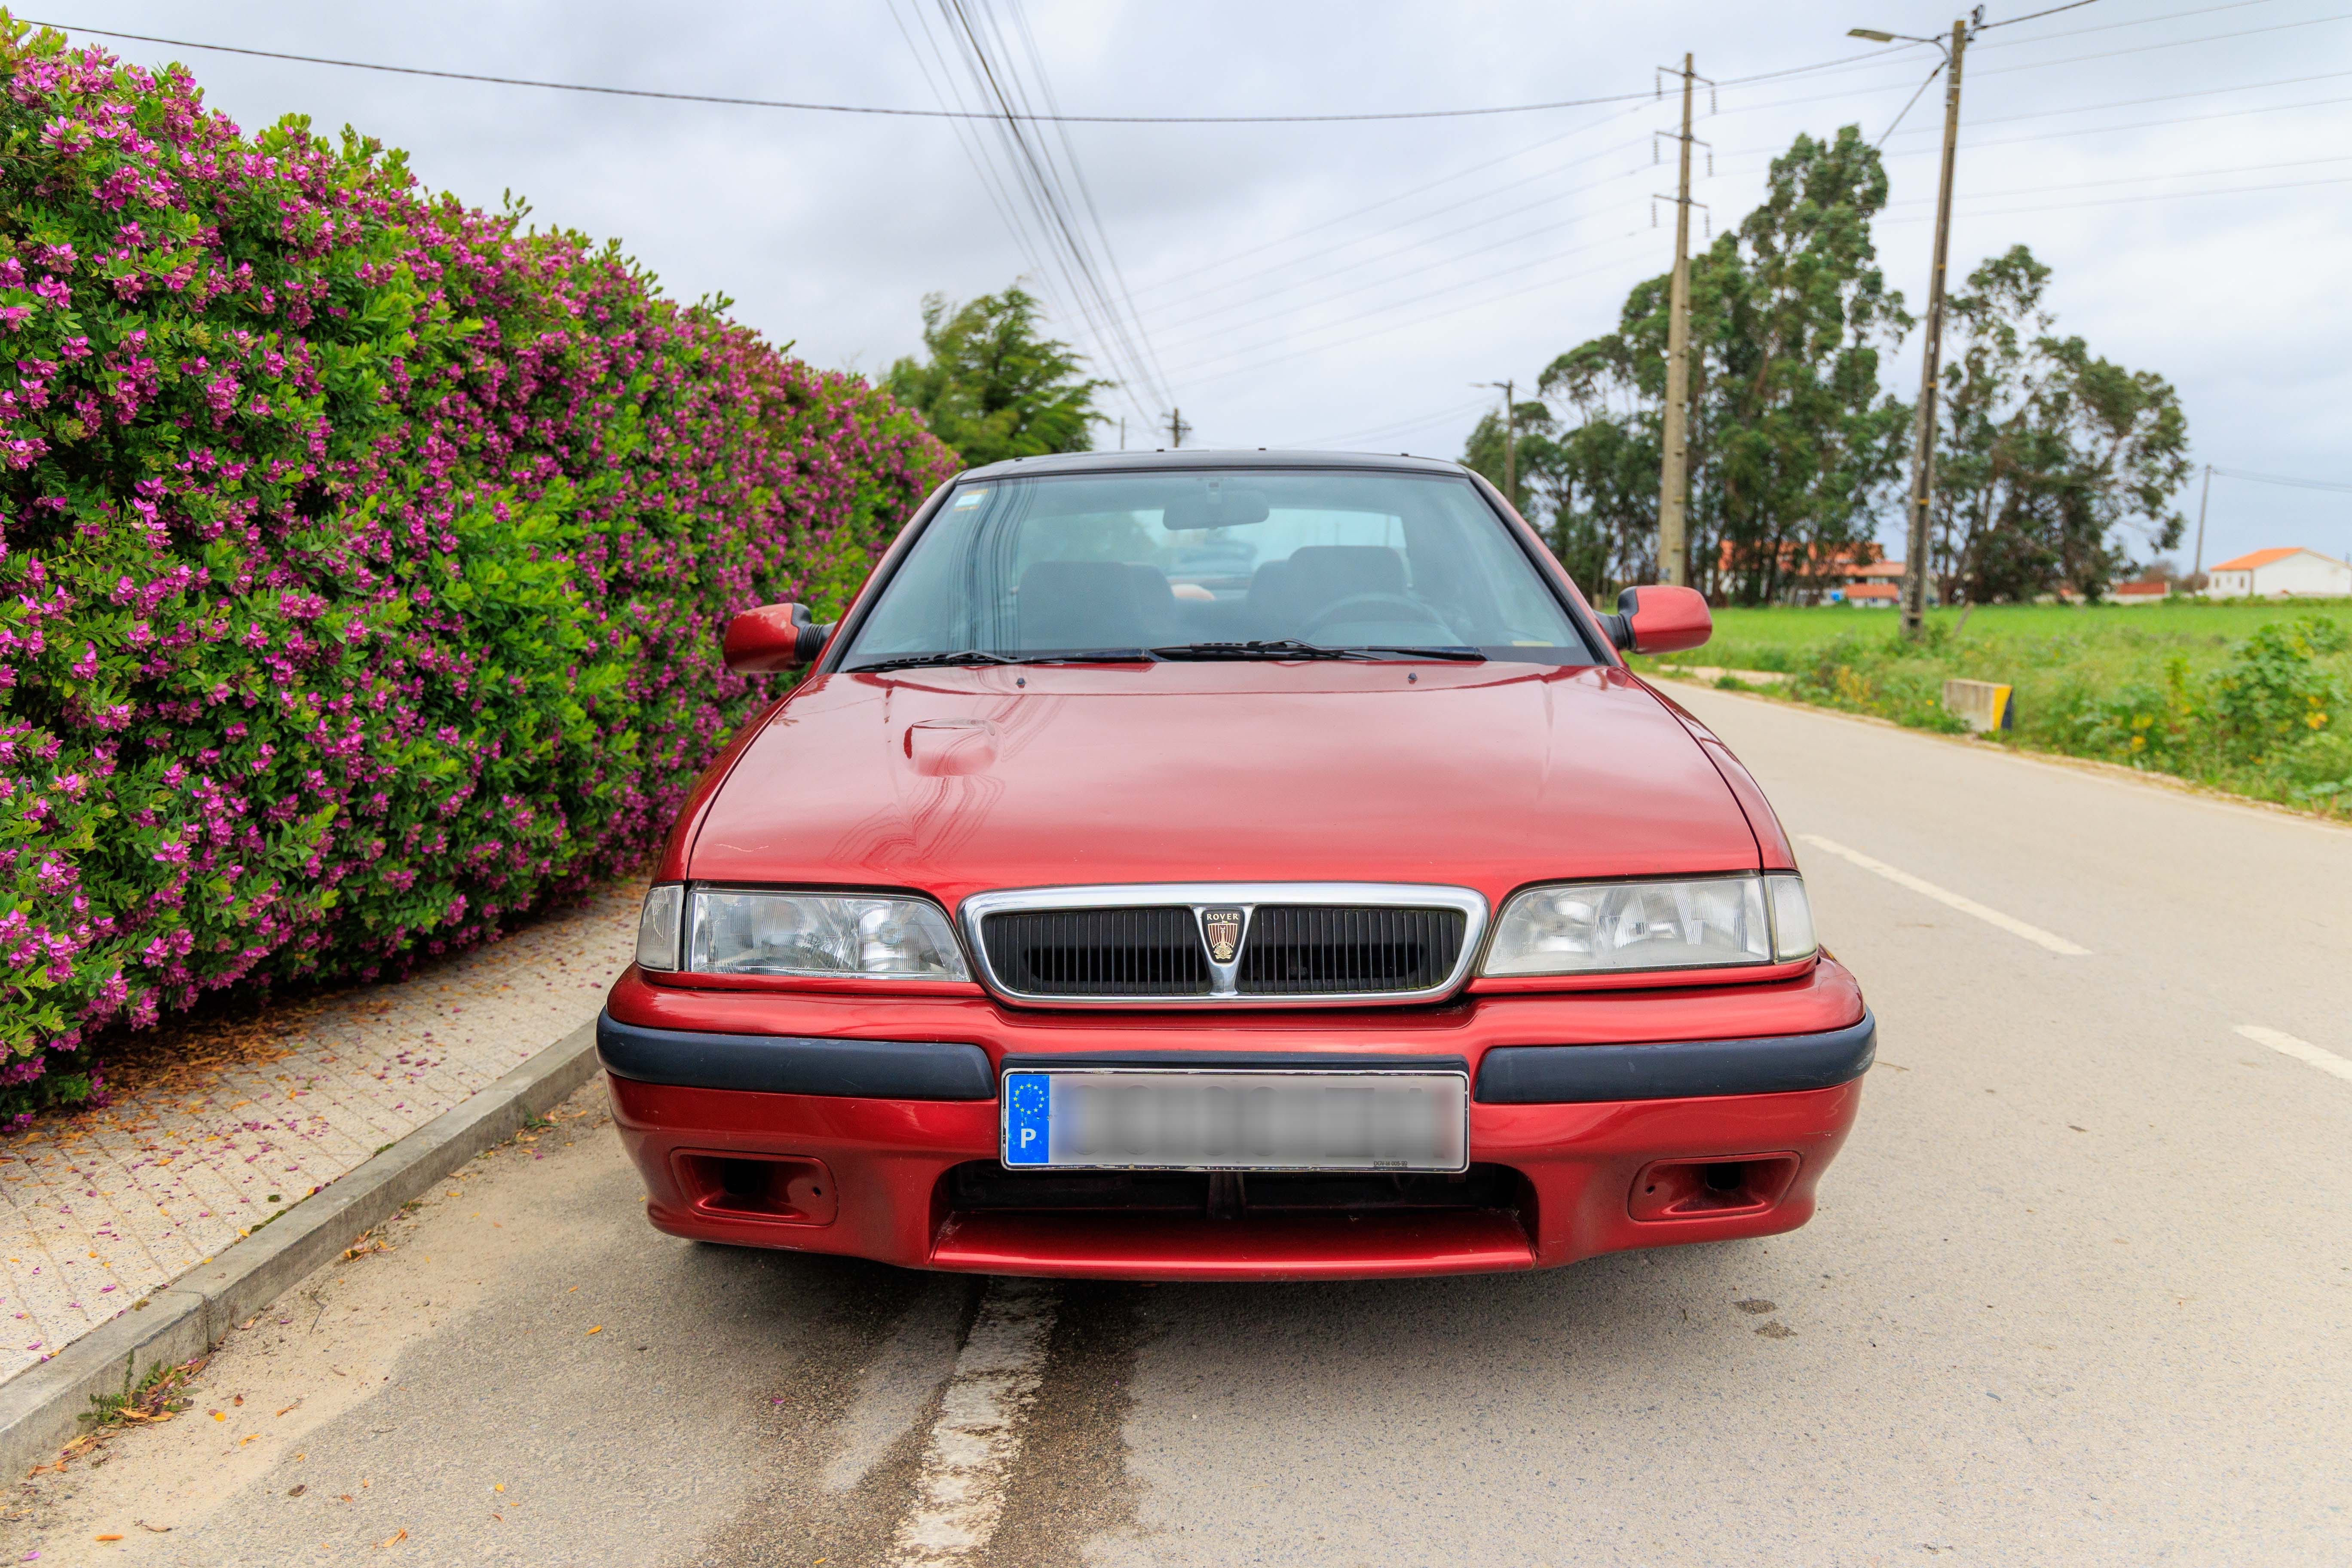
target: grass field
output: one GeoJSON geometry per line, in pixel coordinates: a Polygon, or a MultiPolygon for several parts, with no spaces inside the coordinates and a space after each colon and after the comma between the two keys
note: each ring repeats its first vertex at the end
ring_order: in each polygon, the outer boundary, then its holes
{"type": "Polygon", "coordinates": [[[2352,814],[2352,599],[2293,602],[2179,602],[2144,606],[2000,605],[1933,612],[1922,644],[1904,643],[1894,611],[1842,606],[1718,609],[1714,639],[1701,650],[1636,666],[1693,665],[1786,673],[1791,679],[1759,689],[1783,698],[1879,716],[1919,728],[1953,731],[1960,727],[1939,705],[1943,680],[1953,676],[2003,682],[2015,689],[2015,727],[2001,743],[2110,760],[2332,816],[2352,814]]]}

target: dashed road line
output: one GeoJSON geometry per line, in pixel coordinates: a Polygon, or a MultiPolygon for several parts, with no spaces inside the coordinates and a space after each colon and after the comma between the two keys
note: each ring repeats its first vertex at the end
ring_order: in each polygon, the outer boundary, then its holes
{"type": "Polygon", "coordinates": [[[974,1321],[942,1394],[939,1415],[929,1430],[916,1481],[914,1506],[897,1531],[892,1563],[896,1568],[933,1568],[967,1563],[987,1549],[1002,1519],[1010,1472],[1020,1452],[1024,1415],[1037,1396],[1059,1299],[1055,1287],[1043,1281],[995,1278],[984,1290],[974,1321]]]}
{"type": "Polygon", "coordinates": [[[2261,1026],[2250,1024],[2236,1026],[2234,1033],[2345,1080],[2352,1082],[2352,1060],[2294,1036],[2261,1026]]]}
{"type": "Polygon", "coordinates": [[[2043,929],[2021,921],[1827,838],[1809,833],[1797,836],[1804,841],[1885,879],[2063,956],[2087,956],[2090,951],[2043,929]]]}

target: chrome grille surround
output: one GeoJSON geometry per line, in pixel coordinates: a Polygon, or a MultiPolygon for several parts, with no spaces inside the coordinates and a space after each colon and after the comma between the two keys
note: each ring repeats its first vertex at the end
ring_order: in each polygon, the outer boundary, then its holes
{"type": "Polygon", "coordinates": [[[994,890],[967,897],[956,912],[971,958],[989,990],[1027,1005],[1150,1008],[1215,1006],[1287,1007],[1423,1003],[1449,995],[1465,983],[1475,964],[1491,915],[1486,900],[1475,889],[1444,885],[1332,882],[1207,882],[1103,885],[994,890]],[[1025,990],[1007,982],[991,955],[985,925],[991,915],[1173,908],[1190,910],[1197,933],[1203,915],[1241,913],[1244,935],[1232,963],[1213,963],[1205,932],[1197,937],[1212,979],[1208,991],[1078,994],[1025,990]],[[1255,933],[1255,912],[1261,908],[1439,910],[1460,916],[1461,936],[1451,964],[1437,982],[1410,989],[1296,993],[1244,991],[1239,986],[1255,933]]]}

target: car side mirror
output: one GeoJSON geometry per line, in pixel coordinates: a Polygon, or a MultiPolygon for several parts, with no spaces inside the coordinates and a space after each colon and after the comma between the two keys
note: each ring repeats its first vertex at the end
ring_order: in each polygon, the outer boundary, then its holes
{"type": "Polygon", "coordinates": [[[1619,595],[1617,614],[1601,617],[1614,645],[1620,649],[1643,654],[1661,654],[1697,647],[1709,640],[1712,631],[1711,613],[1704,596],[1689,587],[1658,584],[1626,588],[1619,595]]]}
{"type": "Polygon", "coordinates": [[[774,673],[803,667],[816,658],[834,629],[835,623],[814,623],[805,605],[797,603],[763,605],[735,616],[724,636],[723,655],[727,669],[738,674],[774,673]]]}

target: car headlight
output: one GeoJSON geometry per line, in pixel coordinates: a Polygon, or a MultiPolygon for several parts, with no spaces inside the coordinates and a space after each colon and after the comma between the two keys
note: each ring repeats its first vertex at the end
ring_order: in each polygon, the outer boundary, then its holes
{"type": "Polygon", "coordinates": [[[1801,879],[1793,874],[1748,875],[1680,880],[1558,884],[1526,889],[1511,898],[1501,914],[1481,973],[1496,977],[1756,965],[1801,959],[1816,950],[1812,923],[1801,879]]]}
{"type": "Polygon", "coordinates": [[[712,973],[865,979],[961,981],[970,978],[961,948],[943,911],[926,900],[897,897],[720,890],[666,885],[649,892],[641,923],[637,958],[644,968],[712,973]]]}

